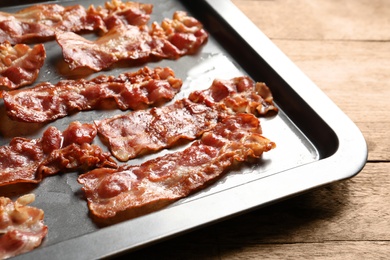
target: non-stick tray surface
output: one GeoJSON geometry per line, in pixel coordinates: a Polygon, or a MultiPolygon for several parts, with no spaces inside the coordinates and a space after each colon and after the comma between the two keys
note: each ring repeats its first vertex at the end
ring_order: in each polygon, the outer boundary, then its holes
{"type": "MultiPolygon", "coordinates": [[[[254,165],[248,165],[231,172],[209,188],[177,202],[160,211],[107,227],[100,228],[89,218],[87,204],[77,180],[77,173],[62,174],[44,179],[39,185],[30,186],[24,191],[36,194],[36,200],[33,205],[45,210],[45,222],[49,228],[48,235],[41,246],[33,251],[16,257],[22,259],[92,259],[110,256],[126,251],[134,250],[170,237],[303,192],[329,183],[351,177],[358,173],[364,165],[367,157],[366,143],[357,127],[255,26],[228,0],[175,1],[171,0],[144,0],[154,5],[151,21],[159,22],[166,17],[171,18],[174,11],[184,10],[202,22],[211,37],[197,54],[183,57],[177,60],[163,60],[146,64],[150,67],[170,66],[185,83],[176,100],[185,97],[194,90],[208,88],[214,78],[230,78],[242,75],[248,75],[257,81],[264,81],[271,89],[280,112],[274,117],[261,119],[264,136],[275,142],[278,148],[264,154],[261,160],[254,165]]],[[[49,125],[18,123],[8,120],[0,100],[0,145],[6,145],[12,137],[19,136],[38,138],[49,125]]],[[[58,72],[58,64],[62,58],[61,50],[55,41],[45,42],[48,57],[37,82],[48,81],[55,83],[67,77],[58,72]]],[[[124,112],[114,111],[82,112],[50,123],[61,130],[65,129],[71,121],[86,122],[124,112]]],[[[142,66],[122,67],[87,76],[91,78],[101,74],[117,75],[122,72],[138,70],[142,66]]],[[[103,5],[104,1],[79,0],[75,1],[48,1],[68,5],[80,4],[86,7],[91,4],[103,5]]],[[[15,198],[22,194],[2,188],[0,195],[10,195],[15,198]]],[[[0,11],[14,12],[28,5],[4,7],[0,11]]],[[[137,164],[156,155],[131,161],[137,164]]]]}

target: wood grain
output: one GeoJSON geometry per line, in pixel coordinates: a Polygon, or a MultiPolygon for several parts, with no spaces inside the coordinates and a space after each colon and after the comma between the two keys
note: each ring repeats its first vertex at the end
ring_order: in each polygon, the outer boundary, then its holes
{"type": "Polygon", "coordinates": [[[388,25],[390,22],[390,2],[386,0],[345,0],[343,1],[317,0],[234,0],[232,2],[238,6],[266,35],[272,39],[311,40],[335,40],[358,41],[386,41],[390,40],[390,29],[388,25]]]}
{"type": "Polygon", "coordinates": [[[263,244],[259,246],[249,246],[241,247],[233,245],[227,248],[226,253],[221,253],[221,259],[291,259],[345,259],[343,260],[355,259],[358,255],[360,257],[356,259],[385,259],[388,255],[388,249],[390,245],[388,241],[379,242],[341,241],[328,241],[320,243],[290,244],[263,244]]]}
{"type": "Polygon", "coordinates": [[[388,109],[390,93],[390,46],[389,42],[333,41],[273,40],[275,44],[313,81],[356,123],[363,133],[367,141],[369,149],[369,160],[378,161],[390,161],[390,136],[387,131],[390,127],[390,113],[388,109]]]}

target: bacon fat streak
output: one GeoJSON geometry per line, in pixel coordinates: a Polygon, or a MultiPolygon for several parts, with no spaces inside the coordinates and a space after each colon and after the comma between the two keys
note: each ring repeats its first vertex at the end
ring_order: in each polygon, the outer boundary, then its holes
{"type": "Polygon", "coordinates": [[[28,194],[18,198],[14,203],[8,198],[4,197],[0,197],[0,259],[4,259],[18,255],[32,250],[40,245],[43,239],[47,234],[48,230],[47,226],[43,223],[44,214],[43,210],[26,205],[32,203],[35,199],[35,194],[28,194]]]}
{"type": "Polygon", "coordinates": [[[184,55],[196,52],[199,48],[207,39],[208,35],[203,28],[202,24],[194,18],[188,16],[185,12],[178,11],[174,13],[172,20],[166,19],[159,25],[155,21],[149,29],[147,26],[140,26],[122,25],[114,27],[96,41],[90,41],[77,34],[70,32],[56,34],[56,39],[58,43],[62,48],[64,60],[68,63],[71,70],[86,67],[96,71],[104,69],[121,60],[137,60],[148,59],[152,57],[172,59],[176,59],[184,55]]]}
{"type": "Polygon", "coordinates": [[[96,8],[92,5],[87,9],[80,5],[67,6],[63,6],[56,4],[39,4],[23,9],[16,13],[12,14],[10,13],[0,12],[0,43],[7,41],[13,44],[31,42],[44,41],[54,38],[56,32],[61,31],[81,32],[88,31],[101,31],[105,32],[112,27],[121,24],[125,24],[142,25],[148,23],[152,9],[152,4],[143,4],[132,2],[123,3],[119,0],[112,0],[111,2],[107,2],[104,7],[98,6],[96,8]]]}
{"type": "Polygon", "coordinates": [[[99,219],[113,218],[118,215],[134,216],[155,210],[162,206],[195,192],[218,178],[237,162],[247,161],[251,158],[259,158],[263,153],[275,147],[274,143],[262,136],[259,120],[251,114],[237,114],[225,118],[210,131],[203,133],[202,137],[185,150],[169,154],[147,161],[140,165],[123,165],[116,169],[99,168],[79,176],[78,181],[82,184],[91,212],[99,219]]]}
{"type": "Polygon", "coordinates": [[[9,42],[0,43],[0,86],[3,86],[9,89],[16,89],[20,87],[32,84],[36,79],[38,75],[40,70],[43,65],[46,58],[46,52],[43,44],[38,44],[31,48],[27,45],[23,44],[18,44],[12,47],[9,42]]]}
{"type": "Polygon", "coordinates": [[[58,129],[53,126],[49,127],[43,134],[42,138],[34,139],[28,139],[20,137],[13,138],[9,144],[0,147],[0,186],[18,183],[39,183],[44,176],[51,175],[60,172],[75,170],[86,170],[97,167],[116,167],[116,163],[111,159],[109,154],[103,152],[99,146],[90,144],[96,135],[97,131],[93,124],[82,124],[78,122],[72,122],[66,130],[61,133],[58,129]]]}
{"type": "Polygon", "coordinates": [[[180,89],[182,85],[182,81],[174,76],[174,72],[168,68],[162,68],[150,69],[145,67],[136,72],[120,74],[118,77],[102,75],[90,80],[81,79],[79,80],[63,80],[54,85],[48,82],[42,83],[32,88],[26,89],[3,92],[3,98],[7,114],[10,118],[18,121],[31,122],[48,122],[68,115],[77,111],[90,110],[101,107],[104,102],[113,101],[122,110],[132,109],[134,110],[143,109],[149,106],[158,105],[172,99],[180,89]]]}
{"type": "Polygon", "coordinates": [[[113,155],[120,161],[126,161],[139,155],[144,154],[174,146],[181,140],[193,140],[201,136],[204,131],[207,131],[214,127],[220,119],[227,115],[240,112],[258,115],[266,115],[277,110],[273,103],[273,98],[267,86],[263,83],[256,83],[247,77],[238,77],[230,80],[215,80],[209,89],[201,91],[196,91],[190,94],[189,98],[181,99],[170,105],[163,107],[156,108],[146,111],[136,111],[95,122],[98,130],[98,134],[109,147],[113,155]]]}

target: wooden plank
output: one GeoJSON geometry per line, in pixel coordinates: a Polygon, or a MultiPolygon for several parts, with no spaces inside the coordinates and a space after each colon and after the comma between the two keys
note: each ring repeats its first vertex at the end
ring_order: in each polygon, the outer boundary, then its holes
{"type": "Polygon", "coordinates": [[[266,35],[272,39],[280,39],[331,40],[338,39],[363,41],[361,40],[384,41],[390,40],[390,2],[387,0],[350,0],[340,1],[318,0],[314,1],[310,0],[232,0],[232,2],[240,8],[266,35]]]}
{"type": "Polygon", "coordinates": [[[370,241],[366,242],[356,241],[327,241],[319,243],[277,244],[268,244],[249,246],[240,247],[240,245],[223,245],[221,249],[221,255],[219,259],[227,259],[231,260],[242,259],[313,259],[317,260],[324,259],[340,259],[344,260],[353,259],[387,259],[389,251],[390,242],[386,241],[370,241]]]}
{"type": "Polygon", "coordinates": [[[390,136],[388,132],[390,125],[390,75],[389,71],[390,65],[390,45],[386,42],[354,42],[332,41],[308,41],[274,40],[275,44],[318,86],[356,123],[363,133],[368,144],[369,152],[369,160],[378,161],[390,161],[390,136]]]}
{"type": "Polygon", "coordinates": [[[390,65],[390,44],[386,42],[353,42],[331,41],[305,41],[275,40],[274,43],[311,79],[338,105],[345,111],[350,113],[356,120],[361,121],[365,120],[367,116],[375,113],[375,117],[371,115],[370,120],[376,120],[380,122],[390,120],[388,111],[384,111],[384,107],[390,106],[388,100],[390,96],[390,75],[389,71],[390,65]]]}
{"type": "Polygon", "coordinates": [[[225,244],[221,245],[217,244],[212,245],[212,246],[197,242],[183,244],[178,241],[175,245],[171,244],[162,244],[158,246],[140,251],[130,255],[125,259],[156,259],[168,259],[172,260],[177,259],[196,260],[200,259],[209,260],[232,259],[230,260],[241,259],[340,259],[344,260],[353,259],[387,259],[390,245],[390,241],[326,241],[318,243],[271,244],[225,244]]]}

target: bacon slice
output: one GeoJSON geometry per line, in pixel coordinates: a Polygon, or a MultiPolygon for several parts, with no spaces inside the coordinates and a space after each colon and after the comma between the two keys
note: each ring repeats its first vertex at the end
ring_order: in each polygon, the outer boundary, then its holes
{"type": "Polygon", "coordinates": [[[48,82],[42,83],[32,88],[5,92],[3,93],[3,97],[6,110],[9,117],[15,120],[27,122],[47,122],[64,117],[70,114],[78,111],[89,110],[100,108],[109,101],[114,101],[117,107],[123,110],[131,109],[135,110],[139,109],[143,109],[149,106],[161,104],[172,99],[180,89],[182,85],[182,81],[174,77],[174,72],[168,68],[162,68],[150,69],[145,67],[136,72],[122,74],[117,77],[102,75],[90,80],[81,79],[79,80],[63,80],[54,85],[48,82]]]}
{"type": "Polygon", "coordinates": [[[71,144],[61,149],[55,150],[40,164],[37,170],[37,174],[41,176],[47,176],[56,174],[60,172],[66,172],[74,170],[77,170],[81,172],[85,172],[89,170],[94,168],[105,167],[117,167],[116,163],[111,159],[109,154],[103,152],[99,146],[92,144],[84,143],[79,145],[75,144],[71,144]]]}
{"type": "Polygon", "coordinates": [[[0,259],[4,259],[18,255],[32,250],[40,245],[43,239],[47,235],[48,227],[43,223],[44,214],[43,210],[26,205],[32,203],[35,199],[35,194],[28,194],[18,198],[14,203],[8,198],[4,197],[0,197],[0,259]]]}
{"type": "Polygon", "coordinates": [[[109,146],[111,152],[119,161],[126,161],[139,155],[148,153],[172,146],[181,140],[193,140],[207,130],[211,128],[217,123],[218,113],[214,110],[202,104],[197,104],[185,99],[178,101],[171,105],[146,111],[138,111],[100,121],[95,121],[100,136],[109,146]]]}
{"type": "Polygon", "coordinates": [[[43,44],[36,45],[32,48],[24,44],[18,44],[12,47],[9,42],[0,43],[0,86],[4,86],[10,89],[15,89],[23,86],[32,84],[36,79],[38,75],[40,70],[43,65],[46,58],[46,52],[43,44]]]}
{"type": "Polygon", "coordinates": [[[247,77],[239,77],[228,80],[214,80],[210,88],[206,90],[192,92],[187,100],[186,98],[177,101],[171,105],[152,109],[147,111],[136,111],[95,122],[99,135],[109,147],[113,155],[120,161],[126,161],[139,155],[149,153],[173,146],[181,140],[193,140],[201,136],[204,131],[207,131],[214,127],[223,116],[240,112],[245,113],[251,113],[257,115],[265,115],[278,110],[273,103],[272,96],[267,86],[263,83],[256,83],[247,77]]]}
{"type": "MultiPolygon", "coordinates": [[[[127,1],[128,2],[123,2],[119,0],[113,0],[110,2],[106,2],[104,7],[98,6],[96,9],[92,4],[89,8],[87,12],[90,14],[95,13],[100,16],[103,20],[107,29],[110,29],[118,25],[138,25],[136,26],[144,25],[148,22],[150,18],[150,14],[152,13],[153,5],[144,3],[133,2],[127,1]]],[[[72,31],[71,29],[67,31],[72,31]]]]}
{"type": "Polygon", "coordinates": [[[226,110],[230,113],[237,113],[237,112],[254,114],[258,116],[266,116],[275,114],[278,110],[274,103],[272,93],[266,84],[262,82],[255,82],[247,76],[241,76],[243,77],[238,77],[227,80],[214,80],[210,88],[205,90],[197,91],[192,92],[189,96],[189,100],[196,103],[203,103],[210,107],[218,107],[218,109],[226,110]]]}
{"type": "Polygon", "coordinates": [[[70,70],[80,68],[89,68],[95,71],[99,71],[109,67],[115,63],[122,60],[141,60],[155,57],[159,58],[176,59],[184,55],[196,52],[199,48],[207,39],[208,35],[203,28],[202,24],[194,18],[190,17],[184,12],[179,11],[174,13],[172,20],[166,19],[159,25],[155,21],[149,29],[147,26],[115,26],[99,39],[95,41],[88,40],[74,33],[70,32],[56,34],[56,40],[62,48],[64,59],[69,65],[70,70]]]}
{"type": "Polygon", "coordinates": [[[105,32],[110,28],[116,24],[132,24],[136,25],[145,24],[149,19],[150,14],[152,11],[152,5],[129,2],[123,3],[118,0],[112,0],[112,2],[107,2],[104,7],[97,7],[91,6],[87,9],[80,5],[67,6],[63,6],[56,4],[39,4],[23,9],[16,13],[12,14],[10,13],[0,12],[0,42],[8,41],[12,44],[34,41],[43,41],[52,39],[57,31],[70,31],[74,32],[93,31],[101,31],[105,32]]]}
{"type": "Polygon", "coordinates": [[[96,167],[116,167],[116,163],[111,159],[109,154],[104,152],[96,145],[90,145],[97,132],[94,124],[82,124],[79,122],[72,122],[66,130],[62,133],[53,126],[49,127],[44,133],[42,138],[34,139],[29,139],[18,137],[13,138],[9,144],[0,147],[0,186],[18,183],[39,183],[44,176],[71,170],[84,170],[96,167]]]}
{"type": "Polygon", "coordinates": [[[90,211],[96,216],[97,220],[116,217],[120,218],[139,215],[159,208],[178,199],[186,196],[204,187],[221,176],[233,165],[237,162],[247,161],[251,158],[259,158],[265,152],[274,148],[275,144],[261,135],[261,130],[259,120],[251,114],[237,114],[225,118],[210,131],[203,134],[200,140],[195,141],[191,146],[182,151],[169,154],[147,161],[140,165],[123,165],[116,169],[110,169],[102,168],[93,170],[79,176],[78,180],[83,186],[83,190],[87,199],[90,211]]]}
{"type": "Polygon", "coordinates": [[[53,38],[57,29],[65,31],[70,30],[77,32],[80,31],[93,31],[106,28],[100,16],[94,14],[89,15],[84,7],[77,5],[66,7],[55,4],[39,4],[21,10],[14,14],[0,12],[0,42],[8,41],[13,44],[20,43],[24,43],[32,41],[45,41],[53,38]]]}

